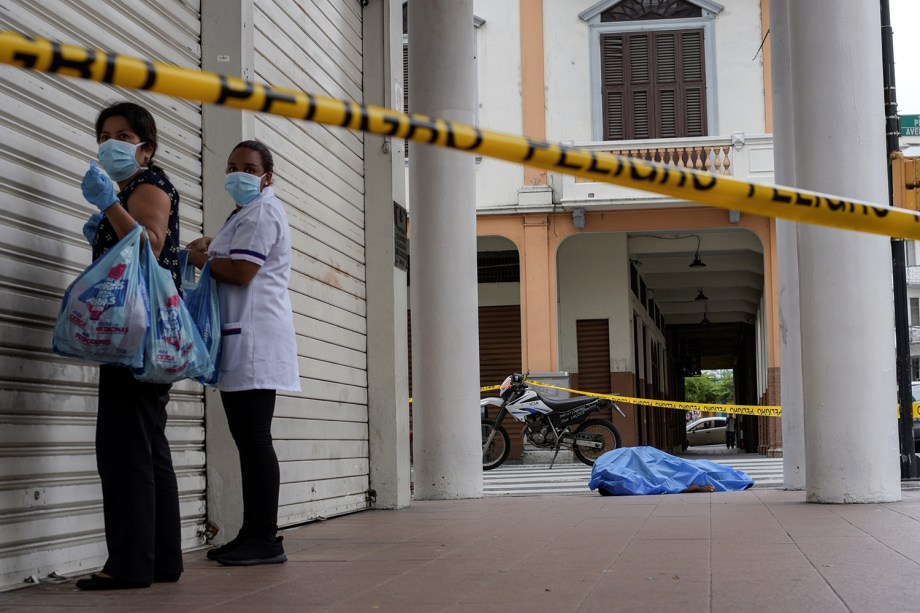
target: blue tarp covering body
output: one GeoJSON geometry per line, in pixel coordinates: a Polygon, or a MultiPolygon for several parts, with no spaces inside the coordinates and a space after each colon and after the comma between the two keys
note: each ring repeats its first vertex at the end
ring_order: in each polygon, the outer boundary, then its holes
{"type": "Polygon", "coordinates": [[[686,460],[648,446],[615,449],[604,454],[594,463],[589,487],[593,490],[601,489],[610,495],[637,495],[681,493],[692,485],[714,487],[716,492],[745,490],[753,485],[753,480],[745,473],[731,467],[707,460],[686,460]]]}

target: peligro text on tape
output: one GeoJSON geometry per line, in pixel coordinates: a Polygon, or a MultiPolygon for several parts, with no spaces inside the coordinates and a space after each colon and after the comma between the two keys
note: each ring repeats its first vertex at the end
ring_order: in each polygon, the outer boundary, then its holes
{"type": "Polygon", "coordinates": [[[313,95],[302,91],[284,89],[209,72],[180,67],[8,32],[0,32],[0,63],[158,93],[186,99],[290,117],[459,150],[692,201],[719,208],[739,210],[751,214],[884,235],[920,240],[920,214],[865,202],[789,188],[763,185],[723,176],[540,141],[415,114],[408,115],[389,109],[313,95]]]}

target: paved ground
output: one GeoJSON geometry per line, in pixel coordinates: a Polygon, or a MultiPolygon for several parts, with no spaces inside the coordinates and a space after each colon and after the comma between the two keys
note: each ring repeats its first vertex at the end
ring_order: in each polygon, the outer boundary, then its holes
{"type": "Polygon", "coordinates": [[[920,611],[920,491],[906,491],[901,503],[841,506],[805,504],[803,492],[752,489],[744,492],[638,497],[602,497],[595,494],[531,497],[489,497],[477,500],[418,502],[400,511],[370,511],[310,524],[284,533],[290,562],[280,566],[231,569],[206,560],[202,550],[186,555],[186,571],[179,584],[158,584],[149,589],[108,593],[80,593],[71,584],[46,585],[0,594],[0,611],[58,611],[67,606],[87,611],[316,611],[471,612],[746,611],[920,611]]]}

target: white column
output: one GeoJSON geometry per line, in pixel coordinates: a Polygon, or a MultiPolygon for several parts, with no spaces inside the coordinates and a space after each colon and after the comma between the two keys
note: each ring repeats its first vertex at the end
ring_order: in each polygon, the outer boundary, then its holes
{"type": "MultiPolygon", "coordinates": [[[[207,513],[209,521],[221,529],[212,544],[220,545],[235,537],[242,523],[243,502],[238,452],[230,434],[220,396],[215,388],[206,388],[205,401],[207,488],[207,513]]],[[[254,79],[253,22],[253,0],[203,0],[201,5],[202,53],[202,69],[247,79],[254,79]]],[[[227,158],[235,144],[254,137],[254,114],[224,106],[202,105],[202,168],[205,235],[213,236],[222,225],[228,214],[226,195],[223,185],[227,158]]]]}
{"type": "MultiPolygon", "coordinates": [[[[407,321],[407,274],[396,266],[394,202],[404,203],[405,162],[402,146],[395,147],[392,138],[366,134],[364,138],[366,264],[367,292],[368,410],[370,486],[376,493],[375,508],[399,508],[408,506],[410,499],[407,321]]],[[[394,108],[400,105],[402,73],[402,6],[400,0],[376,0],[363,9],[364,49],[364,98],[366,103],[394,108]]]]}
{"type": "MultiPolygon", "coordinates": [[[[892,273],[889,238],[799,223],[797,232],[799,261],[806,457],[806,500],[819,503],[868,503],[900,500],[899,448],[895,418],[896,394],[892,273]]],[[[861,0],[811,0],[788,3],[794,100],[796,181],[803,188],[880,203],[887,202],[886,148],[881,63],[880,9],[878,3],[861,0]]]]}
{"type": "MultiPolygon", "coordinates": [[[[413,419],[415,496],[419,499],[447,499],[482,497],[481,444],[478,402],[479,398],[478,317],[476,263],[476,223],[474,158],[466,154],[413,143],[410,153],[410,259],[413,359],[413,419]]],[[[473,122],[473,23],[472,0],[432,0],[410,2],[408,12],[410,112],[467,123],[473,122]]]]}
{"type": "MultiPolygon", "coordinates": [[[[782,408],[783,471],[785,488],[791,490],[805,490],[806,466],[802,379],[801,330],[799,310],[799,281],[796,230],[797,223],[778,219],[776,223],[777,247],[778,295],[780,325],[780,400],[782,408]]],[[[788,15],[788,0],[770,0],[770,10],[774,151],[775,180],[779,185],[796,186],[794,139],[795,135],[788,15]]]]}

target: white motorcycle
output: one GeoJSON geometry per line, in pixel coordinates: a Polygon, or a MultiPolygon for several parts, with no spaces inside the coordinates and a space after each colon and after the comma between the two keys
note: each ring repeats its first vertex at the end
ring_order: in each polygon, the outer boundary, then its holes
{"type": "Polygon", "coordinates": [[[580,461],[590,466],[603,454],[621,446],[621,437],[615,425],[608,420],[598,418],[588,419],[589,414],[612,406],[621,415],[626,416],[616,404],[607,399],[591,397],[582,397],[560,400],[547,398],[529,387],[525,382],[527,374],[515,373],[504,380],[500,387],[499,398],[486,398],[481,400],[481,410],[484,417],[481,421],[483,470],[490,470],[501,466],[507,459],[510,452],[510,437],[501,423],[508,412],[517,420],[523,423],[522,437],[525,443],[554,451],[550,468],[554,463],[560,449],[570,449],[580,461]],[[488,418],[488,410],[490,406],[498,407],[498,412],[494,419],[488,418]]]}

